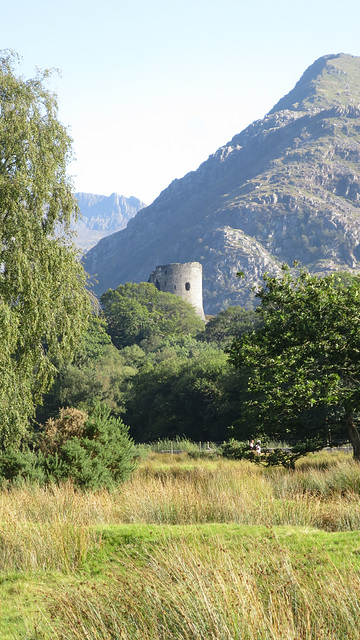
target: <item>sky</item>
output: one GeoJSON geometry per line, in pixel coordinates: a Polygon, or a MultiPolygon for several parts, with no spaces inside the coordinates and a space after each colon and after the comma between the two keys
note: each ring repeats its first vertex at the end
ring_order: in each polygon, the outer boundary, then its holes
{"type": "Polygon", "coordinates": [[[281,97],[290,91],[307,67],[319,57],[327,54],[344,53],[360,56],[360,0],[303,0],[295,3],[289,0],[112,0],[13,0],[2,5],[0,31],[0,49],[14,49],[22,58],[18,73],[28,78],[35,75],[36,67],[60,69],[62,75],[53,75],[47,86],[58,94],[59,120],[67,126],[73,141],[75,160],[68,166],[75,190],[104,195],[116,192],[127,197],[134,196],[149,204],[174,180],[195,169],[221,146],[255,120],[264,116],[281,97]]]}

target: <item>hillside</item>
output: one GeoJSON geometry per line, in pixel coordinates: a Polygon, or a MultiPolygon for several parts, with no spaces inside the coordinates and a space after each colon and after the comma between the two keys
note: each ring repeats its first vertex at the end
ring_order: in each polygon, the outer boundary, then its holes
{"type": "Polygon", "coordinates": [[[121,283],[147,280],[155,265],[173,262],[199,261],[203,264],[205,313],[215,313],[229,304],[251,305],[253,300],[252,286],[260,282],[264,271],[277,272],[281,263],[297,260],[315,273],[324,273],[337,269],[360,270],[360,58],[338,53],[321,58],[308,68],[292,91],[280,100],[264,118],[253,123],[212,155],[197,170],[170,184],[150,206],[143,209],[129,222],[127,228],[101,240],[86,256],[85,269],[98,280],[95,290],[98,294],[121,283]],[[235,277],[238,270],[244,271],[245,279],[240,281],[235,277]]]}
{"type": "Polygon", "coordinates": [[[78,202],[82,217],[74,227],[77,233],[76,244],[85,252],[95,245],[102,238],[108,235],[125,228],[129,220],[136,215],[137,212],[146,205],[138,199],[132,196],[127,198],[114,192],[109,196],[78,192],[75,196],[78,202]]]}

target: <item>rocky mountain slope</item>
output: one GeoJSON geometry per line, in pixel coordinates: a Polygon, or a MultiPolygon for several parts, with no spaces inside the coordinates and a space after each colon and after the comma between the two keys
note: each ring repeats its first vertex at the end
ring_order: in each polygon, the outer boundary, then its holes
{"type": "Polygon", "coordinates": [[[337,269],[360,270],[360,58],[341,54],[322,57],[307,69],[292,91],[280,100],[264,118],[253,123],[212,155],[197,170],[170,184],[150,206],[143,209],[129,222],[126,229],[101,240],[86,256],[85,267],[90,275],[97,274],[96,294],[121,283],[147,280],[155,265],[173,262],[200,261],[203,265],[205,313],[215,313],[229,304],[249,306],[253,303],[252,286],[260,282],[265,271],[277,273],[282,262],[292,263],[295,259],[315,273],[324,273],[337,269]],[[244,271],[245,277],[242,281],[235,277],[238,270],[244,271]]]}
{"type": "Polygon", "coordinates": [[[109,197],[105,196],[79,192],[75,194],[82,216],[74,227],[77,234],[76,243],[84,252],[96,245],[101,238],[125,228],[129,220],[136,215],[136,213],[146,205],[138,199],[132,196],[128,198],[113,192],[109,197]]]}

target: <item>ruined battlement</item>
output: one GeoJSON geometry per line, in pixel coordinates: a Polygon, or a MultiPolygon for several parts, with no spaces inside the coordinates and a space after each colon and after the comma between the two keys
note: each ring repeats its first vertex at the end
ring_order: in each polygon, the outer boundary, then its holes
{"type": "Polygon", "coordinates": [[[157,266],[150,276],[148,281],[156,286],[159,291],[169,292],[180,297],[191,304],[192,304],[199,316],[205,321],[205,317],[203,307],[202,280],[202,265],[198,262],[190,262],[186,263],[173,263],[157,266]]]}

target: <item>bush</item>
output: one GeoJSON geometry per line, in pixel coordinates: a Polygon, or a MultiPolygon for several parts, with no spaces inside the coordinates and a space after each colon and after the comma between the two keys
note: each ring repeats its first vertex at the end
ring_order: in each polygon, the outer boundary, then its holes
{"type": "Polygon", "coordinates": [[[87,413],[78,409],[69,407],[67,408],[61,408],[59,414],[59,418],[49,418],[46,422],[42,433],[39,440],[39,445],[42,452],[46,454],[55,454],[59,453],[63,445],[69,440],[73,438],[79,438],[84,434],[86,421],[88,417],[87,413]]]}
{"type": "Polygon", "coordinates": [[[70,479],[75,485],[83,488],[94,489],[102,487],[111,488],[127,479],[135,467],[137,455],[135,447],[128,434],[128,427],[119,419],[112,416],[109,408],[98,403],[89,415],[82,411],[73,408],[61,409],[58,419],[48,419],[33,451],[18,451],[10,449],[0,455],[0,480],[15,484],[21,480],[36,481],[40,483],[64,481],[70,479]]]}
{"type": "Polygon", "coordinates": [[[259,461],[259,456],[256,455],[253,450],[249,449],[249,445],[243,442],[238,441],[234,439],[230,439],[230,440],[222,445],[220,449],[220,454],[224,457],[238,460],[245,459],[249,459],[253,461],[259,461]]]}
{"type": "Polygon", "coordinates": [[[292,447],[281,443],[273,448],[262,448],[261,455],[257,455],[253,449],[250,449],[248,444],[233,439],[231,439],[222,445],[219,452],[224,457],[238,460],[245,459],[257,463],[261,463],[267,466],[282,466],[288,469],[295,469],[295,464],[297,460],[305,456],[310,452],[318,451],[322,449],[322,444],[320,439],[316,445],[315,440],[307,441],[303,443],[297,444],[292,447]]]}
{"type": "Polygon", "coordinates": [[[7,451],[0,454],[0,484],[7,482],[14,484],[20,483],[24,480],[36,481],[41,484],[45,481],[45,474],[43,468],[38,463],[38,456],[33,451],[21,451],[10,448],[7,451]]]}
{"type": "Polygon", "coordinates": [[[73,409],[63,409],[58,420],[50,420],[46,423],[43,436],[40,445],[44,455],[43,463],[48,477],[56,481],[67,479],[71,479],[75,485],[85,488],[95,489],[101,487],[111,488],[127,479],[136,466],[136,449],[128,434],[128,427],[118,418],[113,417],[109,408],[98,403],[88,417],[86,413],[73,409]]]}

